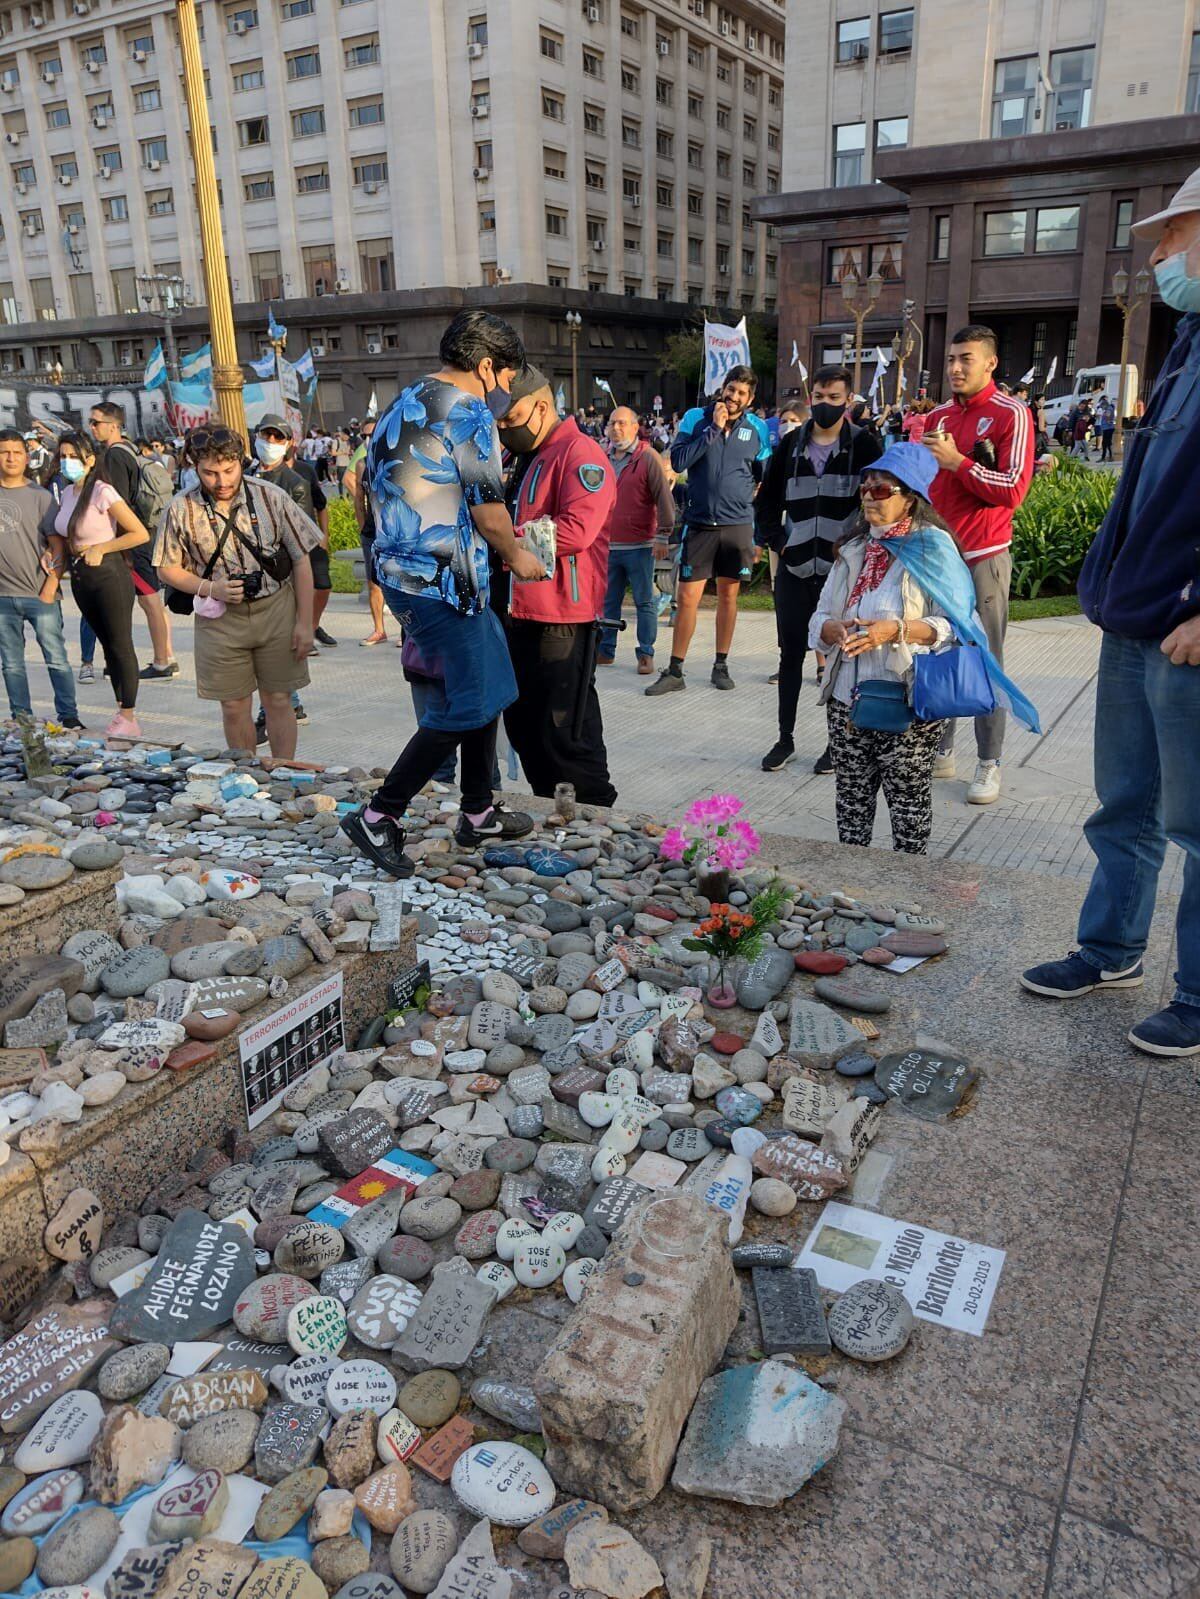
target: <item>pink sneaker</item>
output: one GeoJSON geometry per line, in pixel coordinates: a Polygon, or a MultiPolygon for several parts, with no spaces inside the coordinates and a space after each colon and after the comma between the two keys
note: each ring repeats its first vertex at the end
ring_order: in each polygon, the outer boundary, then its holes
{"type": "Polygon", "coordinates": [[[119,710],[106,727],[106,736],[111,738],[138,739],[142,738],[142,731],[135,717],[129,716],[119,710]]]}

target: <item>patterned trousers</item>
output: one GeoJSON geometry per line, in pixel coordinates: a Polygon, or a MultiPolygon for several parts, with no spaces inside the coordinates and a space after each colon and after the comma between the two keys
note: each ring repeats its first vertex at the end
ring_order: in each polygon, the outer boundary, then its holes
{"type": "Polygon", "coordinates": [[[849,707],[833,699],[827,705],[828,732],[836,785],[836,816],[840,843],[870,846],[880,787],[889,809],[895,851],[926,855],[932,826],[932,772],[944,723],[915,720],[902,735],[859,728],[851,722],[849,707]]]}

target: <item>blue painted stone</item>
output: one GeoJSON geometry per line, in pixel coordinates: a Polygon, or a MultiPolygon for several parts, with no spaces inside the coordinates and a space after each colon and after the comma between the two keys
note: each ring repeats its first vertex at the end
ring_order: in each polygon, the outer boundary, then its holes
{"type": "Polygon", "coordinates": [[[865,1054],[851,1054],[835,1061],[835,1069],[840,1075],[853,1078],[863,1077],[873,1074],[878,1063],[875,1058],[865,1054]]]}
{"type": "Polygon", "coordinates": [[[855,1083],[850,1096],[866,1098],[869,1102],[877,1104],[886,1103],[889,1097],[886,1092],[877,1085],[872,1078],[865,1076],[855,1083]]]}
{"type": "Polygon", "coordinates": [[[747,1126],[754,1122],[762,1113],[764,1108],[762,1101],[754,1095],[739,1087],[730,1087],[720,1091],[716,1097],[716,1107],[725,1119],[737,1126],[747,1126]]]}
{"type": "Polygon", "coordinates": [[[524,851],[524,864],[538,875],[546,877],[564,877],[576,869],[577,864],[575,860],[562,852],[545,847],[535,847],[524,851]]]}
{"type": "Polygon", "coordinates": [[[502,868],[509,867],[518,867],[526,865],[525,851],[511,848],[494,847],[485,849],[483,856],[484,864],[490,867],[502,868]]]}

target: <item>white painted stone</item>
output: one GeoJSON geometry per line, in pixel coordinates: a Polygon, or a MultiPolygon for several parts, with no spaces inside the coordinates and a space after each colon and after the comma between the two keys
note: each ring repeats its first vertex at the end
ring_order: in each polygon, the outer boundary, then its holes
{"type": "Polygon", "coordinates": [[[624,1175],[627,1163],[625,1157],[615,1149],[600,1147],[591,1163],[591,1175],[594,1181],[601,1182],[610,1177],[624,1175]]]}
{"type": "Polygon", "coordinates": [[[525,1286],[533,1288],[544,1288],[555,1282],[565,1269],[566,1259],[565,1252],[561,1244],[553,1238],[538,1237],[523,1240],[518,1244],[513,1259],[513,1269],[518,1282],[525,1286]]]}
{"type": "Polygon", "coordinates": [[[579,1114],[588,1125],[596,1128],[607,1126],[614,1118],[621,1106],[620,1098],[607,1093],[585,1092],[580,1097],[578,1103],[579,1114]]]}
{"type": "Polygon", "coordinates": [[[518,1285],[517,1279],[511,1270],[499,1260],[493,1260],[481,1267],[476,1273],[478,1279],[495,1292],[498,1303],[506,1298],[518,1285]]]}
{"type": "Polygon", "coordinates": [[[595,1260],[587,1257],[574,1260],[568,1264],[563,1274],[564,1287],[568,1298],[573,1304],[578,1304],[582,1297],[588,1282],[599,1269],[599,1263],[595,1260]]]}
{"type": "Polygon", "coordinates": [[[495,1244],[497,1257],[502,1261],[508,1262],[513,1260],[518,1247],[523,1241],[537,1236],[535,1229],[529,1224],[522,1220],[514,1218],[505,1222],[498,1231],[495,1244]]]}
{"type": "Polygon", "coordinates": [[[543,1239],[552,1239],[559,1243],[564,1250],[571,1250],[586,1225],[582,1216],[576,1212],[562,1211],[550,1218],[541,1235],[543,1239]]]}
{"type": "Polygon", "coordinates": [[[333,1415],[342,1416],[353,1410],[370,1409],[380,1418],[391,1410],[396,1400],[397,1388],[396,1379],[388,1369],[378,1362],[365,1359],[358,1359],[340,1363],[329,1377],[326,1389],[326,1403],[333,1415]]]}
{"type": "Polygon", "coordinates": [[[455,1463],[451,1477],[451,1488],[461,1503],[474,1513],[499,1525],[523,1527],[553,1506],[556,1490],[548,1471],[532,1453],[515,1444],[492,1441],[469,1448],[455,1463]]]}
{"type": "Polygon", "coordinates": [[[59,1468],[74,1465],[88,1458],[92,1444],[100,1428],[103,1417],[101,1402],[94,1393],[74,1390],[62,1395],[49,1406],[17,1449],[12,1461],[20,1470],[31,1476],[59,1468]]]}

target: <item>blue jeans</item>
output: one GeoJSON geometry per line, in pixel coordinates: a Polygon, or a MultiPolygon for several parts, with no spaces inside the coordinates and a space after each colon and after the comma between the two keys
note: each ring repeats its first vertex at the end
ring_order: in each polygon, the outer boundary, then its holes
{"type": "Polygon", "coordinates": [[[1097,863],[1080,916],[1078,935],[1082,956],[1101,970],[1122,971],[1140,960],[1147,946],[1159,875],[1169,838],[1187,852],[1177,917],[1178,965],[1175,1000],[1200,1007],[1200,738],[1200,667],[1172,665],[1154,640],[1127,640],[1106,632],[1101,648],[1095,723],[1095,785],[1101,805],[1084,826],[1097,863]]]}
{"type": "Polygon", "coordinates": [[[91,665],[94,661],[97,636],[85,617],[80,616],[79,632],[81,663],[91,665]]]}
{"type": "Polygon", "coordinates": [[[40,601],[36,596],[0,596],[0,659],[11,715],[33,715],[26,672],[24,626],[30,624],[49,672],[53,689],[56,715],[59,721],[77,719],[77,706],[73,676],[67,658],[60,603],[40,601]]]}
{"type": "MultiPolygon", "coordinates": [[[[446,697],[441,682],[413,677],[409,682],[414,711],[419,724],[428,708],[434,708],[443,703],[446,697]]],[[[456,749],[446,759],[434,774],[434,780],[452,786],[456,782],[458,758],[456,749]]],[[[493,772],[493,788],[498,791],[502,785],[498,757],[493,772]]],[[[510,777],[515,778],[517,774],[510,770],[510,777]]]]}
{"type": "MultiPolygon", "coordinates": [[[[653,656],[658,624],[654,579],[654,554],[652,543],[640,546],[612,547],[609,553],[607,586],[603,615],[606,620],[619,617],[627,585],[632,591],[637,617],[637,651],[638,655],[653,656]]],[[[601,636],[597,653],[604,657],[615,656],[616,630],[609,628],[601,636]]]]}

